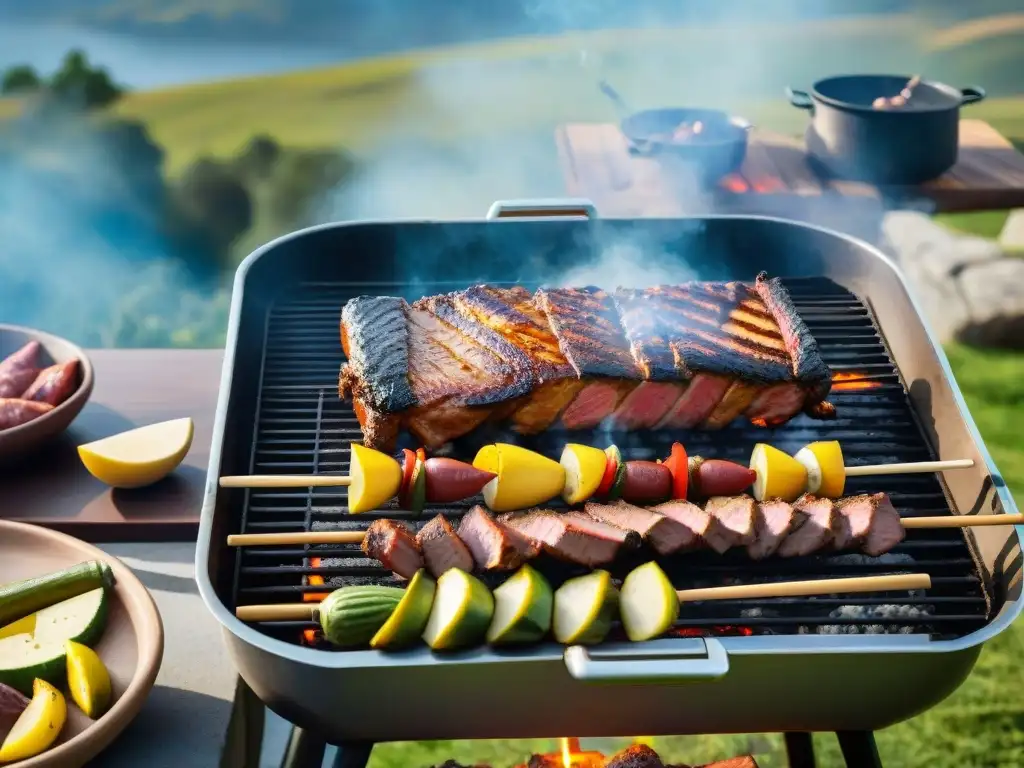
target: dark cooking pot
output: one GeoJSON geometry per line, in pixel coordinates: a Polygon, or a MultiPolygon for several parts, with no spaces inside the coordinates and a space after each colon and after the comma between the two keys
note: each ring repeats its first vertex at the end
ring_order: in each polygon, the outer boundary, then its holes
{"type": "Polygon", "coordinates": [[[786,88],[791,105],[811,112],[812,118],[806,134],[807,150],[812,160],[833,176],[885,185],[914,185],[939,177],[956,163],[958,151],[960,106],[982,101],[985,91],[975,86],[959,90],[941,83],[921,81],[913,88],[912,95],[903,106],[875,109],[872,104],[877,98],[897,96],[908,83],[910,76],[886,75],[854,75],[826,78],[815,83],[810,93],[786,88]]]}
{"type": "Polygon", "coordinates": [[[743,119],[718,110],[698,108],[665,108],[631,111],[618,93],[607,83],[602,81],[599,88],[611,99],[622,116],[620,128],[631,148],[637,154],[671,157],[694,167],[706,181],[713,182],[728,174],[739,170],[745,158],[751,124],[743,119]],[[683,140],[674,137],[680,126],[692,127],[700,124],[699,133],[687,131],[683,140]]]}

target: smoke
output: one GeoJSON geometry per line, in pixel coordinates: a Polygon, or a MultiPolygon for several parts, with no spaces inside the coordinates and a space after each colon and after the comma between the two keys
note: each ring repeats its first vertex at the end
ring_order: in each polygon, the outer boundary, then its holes
{"type": "Polygon", "coordinates": [[[198,328],[218,328],[216,316],[224,311],[225,299],[210,288],[199,289],[167,243],[161,231],[162,187],[157,163],[148,177],[146,168],[122,163],[118,155],[127,145],[111,143],[105,135],[95,132],[79,117],[50,112],[45,117],[33,113],[6,126],[0,138],[0,322],[38,327],[88,346],[161,346],[176,342],[186,345],[207,340],[190,336],[198,328]]]}

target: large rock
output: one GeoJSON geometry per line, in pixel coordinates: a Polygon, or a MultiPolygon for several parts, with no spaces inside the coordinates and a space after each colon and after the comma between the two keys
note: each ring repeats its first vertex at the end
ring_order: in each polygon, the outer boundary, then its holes
{"type": "Polygon", "coordinates": [[[895,212],[887,215],[883,223],[883,234],[897,262],[905,274],[931,325],[942,342],[957,339],[981,346],[1024,348],[1024,260],[1005,254],[997,243],[978,237],[956,235],[922,214],[911,212],[895,212]]]}

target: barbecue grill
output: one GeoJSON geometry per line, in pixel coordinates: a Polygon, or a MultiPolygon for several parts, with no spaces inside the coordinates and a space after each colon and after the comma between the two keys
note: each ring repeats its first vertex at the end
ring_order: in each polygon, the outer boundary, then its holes
{"type": "MultiPolygon", "coordinates": [[[[598,219],[587,201],[494,205],[487,221],[329,224],[286,235],[250,255],[237,272],[197,558],[197,579],[204,601],[221,623],[238,671],[259,698],[280,715],[334,743],[422,739],[838,730],[874,730],[910,717],[948,696],[969,674],[984,642],[1006,628],[1020,611],[1020,532],[1012,527],[912,530],[896,549],[879,559],[840,553],[750,562],[740,553],[675,555],[662,562],[677,588],[730,583],[926,571],[934,586],[926,592],[707,603],[684,612],[670,637],[643,644],[614,642],[588,649],[545,645],[519,650],[482,649],[442,656],[422,648],[389,655],[374,651],[328,651],[304,646],[302,622],[243,624],[232,613],[241,604],[297,601],[303,593],[325,591],[306,577],[320,575],[328,586],[393,582],[392,575],[352,546],[227,549],[224,539],[230,533],[365,528],[376,516],[403,517],[393,509],[349,518],[343,488],[298,490],[218,489],[221,474],[346,472],[349,442],[361,438],[356,417],[337,395],[340,311],[345,301],[360,294],[419,296],[482,282],[534,285],[628,242],[666,268],[689,267],[691,278],[752,280],[761,269],[782,278],[836,376],[832,394],[838,420],[823,423],[801,416],[770,432],[737,423],[717,432],[604,434],[572,433],[574,441],[603,445],[614,439],[628,458],[665,457],[672,438],[685,440],[688,452],[745,462],[755,441],[768,441],[790,452],[815,439],[840,439],[848,465],[954,458],[974,458],[975,468],[935,475],[850,478],[847,492],[885,491],[903,516],[1016,512],[1013,501],[982,443],[948,367],[900,273],[884,255],[863,242],[819,228],[776,218],[745,216],[628,220],[598,219]]],[[[530,439],[529,446],[556,457],[568,434],[554,432],[530,439]]],[[[571,571],[545,564],[555,585],[571,571]]],[[[469,504],[428,510],[458,517],[469,504]]],[[[632,565],[626,561],[611,569],[619,577],[632,565]]]]}

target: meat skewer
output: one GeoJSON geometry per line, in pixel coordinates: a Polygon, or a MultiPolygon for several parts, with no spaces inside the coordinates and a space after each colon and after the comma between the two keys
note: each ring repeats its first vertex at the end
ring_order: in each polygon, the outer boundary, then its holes
{"type": "Polygon", "coordinates": [[[547,509],[493,516],[478,505],[463,517],[457,531],[441,514],[425,525],[417,537],[404,523],[386,518],[375,520],[366,531],[333,531],[230,535],[227,540],[228,547],[247,546],[361,544],[365,554],[406,579],[424,566],[437,575],[450,568],[512,571],[544,550],[558,558],[592,568],[612,562],[622,551],[634,548],[644,538],[661,555],[684,552],[705,546],[721,554],[733,546],[745,545],[749,558],[757,560],[776,554],[781,557],[804,556],[820,551],[854,549],[872,557],[884,554],[902,541],[906,529],[941,528],[1024,524],[1024,514],[958,515],[901,519],[884,493],[846,497],[838,502],[807,496],[793,505],[776,500],[757,504],[751,521],[745,512],[755,505],[750,496],[712,500],[705,509],[686,501],[669,502],[647,509],[620,502],[610,505],[588,504],[584,512],[558,513],[547,509]],[[724,511],[730,516],[731,526],[718,517],[724,511]]]}

